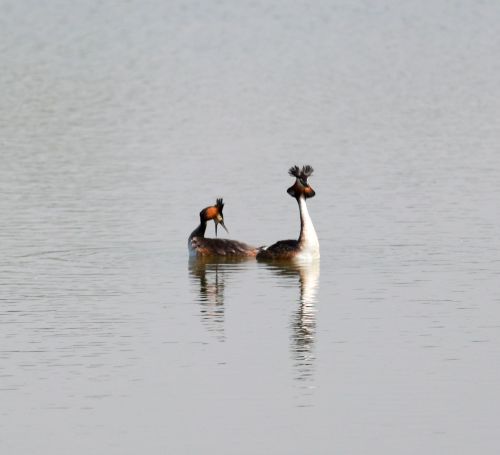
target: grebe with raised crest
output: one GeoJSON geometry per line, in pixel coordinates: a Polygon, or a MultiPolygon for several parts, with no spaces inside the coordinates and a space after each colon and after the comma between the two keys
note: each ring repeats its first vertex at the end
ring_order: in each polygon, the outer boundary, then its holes
{"type": "Polygon", "coordinates": [[[294,185],[287,189],[288,194],[297,200],[299,207],[301,227],[298,240],[282,240],[266,248],[260,249],[257,255],[257,260],[305,260],[307,261],[316,259],[320,257],[319,243],[317,235],[306,205],[306,199],[311,198],[315,196],[315,192],[308,183],[308,178],[313,174],[313,168],[308,165],[304,165],[301,170],[298,166],[294,166],[289,169],[289,175],[296,178],[294,185]]]}
{"type": "Polygon", "coordinates": [[[208,220],[213,220],[215,224],[215,233],[217,236],[217,228],[219,224],[228,232],[224,222],[223,214],[222,213],[224,205],[222,198],[218,198],[215,205],[204,208],[200,213],[200,224],[190,235],[188,241],[188,248],[190,256],[213,256],[236,257],[255,257],[257,253],[258,249],[242,242],[227,239],[207,238],[204,237],[208,220]]]}

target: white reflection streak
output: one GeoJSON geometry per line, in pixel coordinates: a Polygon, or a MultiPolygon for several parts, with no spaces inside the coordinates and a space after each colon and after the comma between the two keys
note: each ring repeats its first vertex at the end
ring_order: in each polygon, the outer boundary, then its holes
{"type": "Polygon", "coordinates": [[[292,353],[297,371],[297,379],[302,381],[307,379],[312,380],[314,363],[314,346],[316,327],[316,310],[315,306],[320,274],[320,265],[319,260],[311,263],[303,264],[297,264],[297,270],[299,274],[300,286],[300,303],[297,312],[294,314],[291,326],[292,328],[292,353]]]}

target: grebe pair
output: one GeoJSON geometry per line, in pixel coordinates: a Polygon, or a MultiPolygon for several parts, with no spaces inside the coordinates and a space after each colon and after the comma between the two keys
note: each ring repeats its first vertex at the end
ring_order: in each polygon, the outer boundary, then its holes
{"type": "Polygon", "coordinates": [[[287,189],[287,193],[298,201],[301,225],[300,234],[298,240],[282,240],[268,247],[257,248],[235,240],[217,239],[204,238],[207,222],[212,219],[215,224],[216,236],[218,223],[227,231],[224,222],[222,211],[224,205],[222,199],[217,199],[216,205],[205,208],[200,213],[200,224],[191,234],[188,240],[188,248],[191,256],[214,256],[237,257],[255,257],[259,260],[311,260],[320,257],[318,238],[307,209],[306,200],[315,196],[315,192],[308,183],[308,178],[313,174],[313,168],[307,164],[300,169],[297,165],[289,169],[289,175],[296,178],[294,185],[287,189]]]}

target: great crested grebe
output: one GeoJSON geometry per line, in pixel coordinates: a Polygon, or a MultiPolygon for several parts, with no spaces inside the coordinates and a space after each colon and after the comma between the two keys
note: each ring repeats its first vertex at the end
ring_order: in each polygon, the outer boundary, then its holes
{"type": "Polygon", "coordinates": [[[260,249],[257,255],[257,259],[268,260],[309,260],[316,259],[320,257],[319,243],[317,235],[307,209],[306,200],[315,196],[315,192],[308,183],[308,178],[313,172],[313,168],[308,165],[304,165],[301,170],[297,165],[289,169],[289,175],[297,178],[294,185],[287,189],[288,194],[296,199],[299,206],[301,226],[300,235],[298,240],[285,240],[279,241],[267,248],[260,249]]]}
{"type": "Polygon", "coordinates": [[[190,235],[188,241],[188,248],[190,256],[214,256],[237,257],[255,257],[257,253],[258,249],[254,247],[238,241],[225,239],[207,238],[204,237],[208,220],[213,220],[215,224],[215,232],[217,236],[217,227],[219,224],[228,232],[224,222],[222,211],[224,206],[222,198],[218,198],[215,205],[207,207],[200,212],[200,224],[190,235]]]}

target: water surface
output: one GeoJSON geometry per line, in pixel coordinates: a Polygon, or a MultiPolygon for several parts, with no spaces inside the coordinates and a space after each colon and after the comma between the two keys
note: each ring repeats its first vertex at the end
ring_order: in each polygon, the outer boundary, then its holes
{"type": "Polygon", "coordinates": [[[1,6],[0,222],[0,447],[2,453],[99,454],[173,453],[262,454],[345,454],[498,453],[500,305],[499,153],[500,75],[499,5],[494,2],[304,2],[151,2],[2,2],[1,6]],[[308,163],[316,167],[311,182],[318,195],[307,203],[321,243],[321,261],[305,267],[242,261],[189,261],[185,244],[201,209],[223,195],[225,219],[232,237],[258,246],[298,236],[298,206],[284,191],[292,182],[286,171],[291,165],[308,163]]]}

